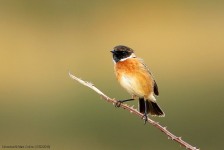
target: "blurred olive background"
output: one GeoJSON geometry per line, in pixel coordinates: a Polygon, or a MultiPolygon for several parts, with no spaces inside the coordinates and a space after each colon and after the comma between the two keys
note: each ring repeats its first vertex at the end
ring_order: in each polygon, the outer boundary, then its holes
{"type": "MultiPolygon", "coordinates": [[[[165,118],[150,117],[164,126],[168,126],[168,130],[192,145],[203,150],[216,149],[223,149],[224,127],[223,109],[224,101],[224,1],[218,1],[147,1],[123,0],[125,1],[91,0],[80,1],[44,0],[33,1],[25,0],[0,0],[0,7],[0,87],[0,145],[28,145],[45,144],[50,145],[51,149],[102,150],[146,149],[161,150],[186,149],[175,142],[167,139],[166,135],[150,124],[144,125],[140,118],[122,109],[115,109],[113,105],[104,101],[100,96],[88,88],[69,78],[67,69],[71,69],[71,73],[84,80],[93,82],[96,86],[111,98],[122,99],[130,98],[130,95],[119,86],[114,75],[112,58],[110,52],[115,45],[125,45],[134,49],[136,54],[143,59],[154,75],[159,87],[160,95],[157,99],[159,104],[166,114],[165,118]]],[[[134,101],[129,103],[137,108],[138,104],[134,101]]]]}

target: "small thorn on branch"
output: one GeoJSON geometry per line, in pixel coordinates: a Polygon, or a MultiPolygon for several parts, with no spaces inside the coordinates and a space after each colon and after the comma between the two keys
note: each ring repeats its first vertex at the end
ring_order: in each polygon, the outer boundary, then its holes
{"type": "Polygon", "coordinates": [[[87,82],[89,85],[94,86],[94,84],[90,82],[87,82]]]}
{"type": "Polygon", "coordinates": [[[159,122],[154,122],[153,125],[155,126],[159,124],[159,122]]]}
{"type": "Polygon", "coordinates": [[[172,140],[176,139],[170,136],[168,136],[168,139],[172,140]]]}

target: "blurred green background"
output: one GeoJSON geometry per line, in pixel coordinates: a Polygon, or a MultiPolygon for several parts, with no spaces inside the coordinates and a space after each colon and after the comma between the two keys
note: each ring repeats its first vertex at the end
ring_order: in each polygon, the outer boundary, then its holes
{"type": "MultiPolygon", "coordinates": [[[[149,1],[125,0],[121,1],[97,0],[74,1],[60,0],[40,0],[36,1],[24,0],[0,0],[0,71],[0,145],[28,145],[45,144],[50,145],[51,149],[100,150],[148,149],[161,150],[186,149],[175,142],[167,139],[166,135],[150,124],[144,125],[140,118],[122,109],[115,109],[113,105],[104,101],[101,97],[90,89],[71,79],[68,75],[67,68],[71,69],[71,73],[84,80],[93,82],[96,86],[111,98],[122,99],[130,98],[129,94],[120,87],[114,75],[112,57],[109,51],[115,46],[121,44],[134,48],[136,55],[143,59],[154,75],[159,87],[160,95],[157,99],[159,104],[166,114],[166,118],[150,117],[164,126],[168,126],[168,130],[192,145],[203,150],[218,149],[223,149],[224,127],[224,49],[224,1],[212,1],[208,0],[202,1],[149,1]]],[[[128,104],[137,106],[137,100],[128,104]]]]}

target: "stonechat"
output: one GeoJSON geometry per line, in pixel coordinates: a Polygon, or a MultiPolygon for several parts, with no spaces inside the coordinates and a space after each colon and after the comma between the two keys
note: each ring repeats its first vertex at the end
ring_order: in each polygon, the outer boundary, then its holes
{"type": "Polygon", "coordinates": [[[142,59],[138,58],[134,53],[134,50],[126,46],[121,45],[117,45],[112,51],[110,51],[113,55],[113,60],[115,65],[114,68],[116,76],[117,79],[119,83],[128,93],[132,95],[132,99],[122,100],[117,101],[117,102],[114,107],[120,107],[121,103],[134,100],[135,100],[137,96],[139,99],[139,111],[143,114],[142,119],[144,119],[145,124],[148,119],[147,113],[148,114],[149,113],[153,116],[159,116],[164,117],[165,115],[164,113],[157,103],[154,94],[157,96],[159,95],[158,87],[156,82],[152,74],[148,68],[144,63],[142,59]]]}

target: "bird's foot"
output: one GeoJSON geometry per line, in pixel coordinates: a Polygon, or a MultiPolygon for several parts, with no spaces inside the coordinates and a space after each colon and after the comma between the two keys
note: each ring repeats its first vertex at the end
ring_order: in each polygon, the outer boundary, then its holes
{"type": "Polygon", "coordinates": [[[135,100],[136,99],[131,98],[133,99],[122,100],[118,100],[115,104],[115,107],[120,107],[120,105],[124,102],[135,100]]]}
{"type": "Polygon", "coordinates": [[[115,107],[120,107],[120,106],[124,101],[119,100],[115,103],[115,107]]]}
{"type": "Polygon", "coordinates": [[[144,124],[147,124],[145,123],[149,120],[148,119],[147,113],[143,113],[145,114],[140,118],[144,120],[144,124]]]}

